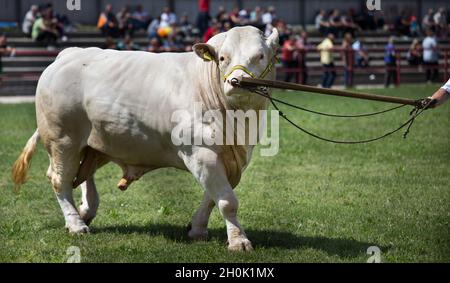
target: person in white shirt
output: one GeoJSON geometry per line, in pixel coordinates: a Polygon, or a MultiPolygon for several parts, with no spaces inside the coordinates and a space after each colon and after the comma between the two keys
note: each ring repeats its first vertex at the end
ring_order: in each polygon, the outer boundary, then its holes
{"type": "Polygon", "coordinates": [[[355,58],[355,62],[358,67],[367,67],[369,64],[369,56],[366,48],[365,47],[363,40],[359,40],[357,39],[352,45],[352,49],[354,50],[355,58]]]}
{"type": "Polygon", "coordinates": [[[325,17],[325,10],[320,10],[320,12],[316,15],[315,20],[315,26],[317,30],[319,30],[321,26],[322,21],[324,21],[325,17]]]}
{"type": "Polygon", "coordinates": [[[448,27],[447,20],[446,9],[443,7],[442,6],[434,16],[434,20],[436,27],[436,32],[437,36],[441,37],[445,37],[447,34],[448,27]]]}
{"type": "Polygon", "coordinates": [[[437,102],[431,104],[430,107],[431,108],[437,107],[437,106],[441,105],[449,99],[450,95],[450,79],[440,88],[430,97],[429,98],[433,99],[437,102]]]}
{"type": "Polygon", "coordinates": [[[268,25],[272,23],[275,18],[276,20],[275,9],[273,6],[270,6],[267,10],[262,16],[262,20],[263,24],[268,25]]]}
{"type": "Polygon", "coordinates": [[[38,6],[36,5],[32,5],[30,8],[30,9],[26,14],[23,21],[22,28],[23,33],[27,34],[27,35],[31,36],[31,30],[34,23],[35,22],[38,11],[38,6]]]}
{"type": "Polygon", "coordinates": [[[160,27],[165,27],[170,26],[176,23],[177,21],[176,14],[171,11],[169,7],[165,7],[162,14],[161,13],[160,27]]]}
{"type": "Polygon", "coordinates": [[[322,9],[321,9],[315,18],[315,25],[316,29],[320,31],[323,34],[327,34],[329,29],[330,25],[326,17],[326,11],[322,9]]]}
{"type": "Polygon", "coordinates": [[[446,21],[445,14],[445,9],[446,8],[442,7],[440,8],[439,8],[438,12],[435,13],[433,18],[436,25],[441,25],[443,22],[445,25],[446,21]]]}
{"type": "Polygon", "coordinates": [[[423,51],[423,60],[426,70],[426,78],[427,82],[433,81],[433,80],[437,79],[438,73],[438,56],[437,41],[434,36],[434,32],[430,29],[426,30],[427,37],[423,41],[422,45],[423,51]]]}
{"type": "Polygon", "coordinates": [[[433,18],[434,13],[433,9],[429,9],[427,13],[423,18],[422,23],[422,29],[425,30],[430,29],[434,29],[435,27],[434,16],[433,18]]]}

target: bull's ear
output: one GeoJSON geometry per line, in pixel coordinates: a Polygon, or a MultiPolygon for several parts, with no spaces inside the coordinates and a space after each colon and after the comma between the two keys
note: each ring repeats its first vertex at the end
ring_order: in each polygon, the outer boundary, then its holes
{"type": "Polygon", "coordinates": [[[208,44],[204,43],[198,43],[193,46],[193,48],[194,52],[201,58],[205,61],[207,62],[210,61],[215,61],[216,59],[216,53],[214,47],[208,44]]]}
{"type": "Polygon", "coordinates": [[[275,51],[278,49],[279,45],[279,34],[277,29],[273,27],[272,32],[268,38],[266,40],[267,45],[273,50],[275,51]]]}

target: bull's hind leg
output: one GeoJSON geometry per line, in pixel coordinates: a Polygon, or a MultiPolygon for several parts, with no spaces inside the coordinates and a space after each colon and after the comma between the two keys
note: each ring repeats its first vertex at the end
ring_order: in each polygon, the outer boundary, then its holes
{"type": "Polygon", "coordinates": [[[86,147],[84,151],[84,156],[73,185],[74,188],[78,186],[81,182],[81,189],[82,195],[81,200],[81,204],[79,208],[79,212],[82,219],[88,226],[96,215],[97,210],[99,205],[99,197],[94,180],[94,175],[95,171],[101,167],[109,162],[109,160],[106,156],[90,147],[86,147]]]}
{"type": "Polygon", "coordinates": [[[99,197],[93,177],[89,177],[85,182],[81,184],[81,189],[82,195],[81,200],[81,204],[79,208],[80,217],[88,226],[96,215],[97,210],[99,205],[99,197]]]}
{"type": "Polygon", "coordinates": [[[80,162],[80,153],[78,152],[78,148],[65,146],[64,147],[58,146],[53,146],[51,156],[51,165],[52,171],[51,182],[65,219],[65,226],[70,233],[80,234],[89,232],[89,228],[81,218],[76,208],[72,193],[73,191],[73,181],[77,173],[80,162]]]}
{"type": "Polygon", "coordinates": [[[188,235],[191,239],[196,240],[206,240],[208,235],[207,227],[210,215],[215,205],[214,201],[205,190],[204,196],[202,202],[200,206],[194,215],[191,222],[189,226],[189,230],[188,235]]]}

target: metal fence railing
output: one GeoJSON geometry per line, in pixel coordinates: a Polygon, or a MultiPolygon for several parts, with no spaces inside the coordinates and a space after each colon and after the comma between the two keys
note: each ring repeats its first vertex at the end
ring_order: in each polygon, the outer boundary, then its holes
{"type": "MultiPolygon", "coordinates": [[[[355,53],[356,51],[351,48],[344,49],[342,48],[333,48],[331,52],[339,54],[343,62],[343,66],[328,67],[318,66],[307,66],[307,54],[312,53],[318,53],[322,52],[313,48],[306,48],[302,49],[298,49],[297,67],[291,68],[280,67],[276,70],[283,73],[296,73],[296,82],[299,83],[304,82],[304,76],[312,72],[322,72],[326,71],[347,72],[349,76],[352,80],[355,72],[375,72],[384,73],[393,70],[396,72],[395,84],[399,85],[401,83],[402,71],[417,71],[419,65],[424,70],[430,69],[442,72],[445,82],[449,76],[449,54],[450,48],[438,48],[438,51],[440,60],[434,65],[425,65],[421,63],[416,66],[411,66],[407,64],[402,64],[402,62],[407,62],[406,55],[401,55],[409,51],[407,48],[395,48],[395,65],[391,66],[373,66],[357,67],[355,63],[355,53]],[[438,62],[443,60],[442,64],[438,62]]],[[[370,54],[376,52],[383,53],[386,51],[382,48],[371,48],[369,49],[364,49],[370,54]]],[[[353,80],[349,83],[353,85],[353,80]]],[[[424,50],[420,49],[418,50],[421,52],[424,50]]]]}

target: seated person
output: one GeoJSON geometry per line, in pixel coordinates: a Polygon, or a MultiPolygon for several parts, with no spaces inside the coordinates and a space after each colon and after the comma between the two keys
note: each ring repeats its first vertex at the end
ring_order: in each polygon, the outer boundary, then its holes
{"type": "Polygon", "coordinates": [[[192,35],[193,26],[192,25],[189,21],[188,16],[185,12],[181,17],[179,22],[180,32],[183,33],[184,37],[191,37],[192,35]]]}
{"type": "Polygon", "coordinates": [[[136,8],[136,9],[131,15],[131,19],[133,20],[133,24],[136,29],[142,29],[146,30],[150,22],[150,18],[148,13],[143,10],[143,6],[142,5],[138,5],[136,8]]]}
{"type": "Polygon", "coordinates": [[[147,33],[149,38],[157,38],[158,36],[158,32],[160,25],[160,17],[156,17],[156,18],[152,20],[147,29],[147,33]]]}
{"type": "Polygon", "coordinates": [[[342,25],[342,32],[344,33],[349,32],[353,35],[356,33],[354,32],[360,29],[358,25],[355,23],[351,17],[347,15],[343,15],[341,19],[342,25]]]}
{"type": "Polygon", "coordinates": [[[58,31],[52,19],[48,16],[44,16],[37,19],[33,25],[32,32],[32,39],[37,42],[47,46],[49,50],[55,49],[59,35],[58,31]]]}
{"type": "Polygon", "coordinates": [[[407,16],[405,11],[402,11],[400,15],[396,17],[394,24],[394,28],[397,34],[400,35],[405,36],[409,36],[410,34],[410,22],[408,17],[407,16]]]}
{"type": "Polygon", "coordinates": [[[119,35],[119,24],[117,19],[113,12],[113,8],[111,4],[107,4],[105,8],[105,11],[100,14],[97,24],[97,28],[101,30],[102,34],[105,36],[118,37],[119,35]]]}
{"type": "Polygon", "coordinates": [[[329,23],[326,18],[326,11],[322,9],[317,15],[315,19],[315,26],[323,35],[327,34],[330,26],[329,23]]]}
{"type": "Polygon", "coordinates": [[[128,5],[126,5],[117,13],[116,18],[118,21],[118,27],[120,31],[120,35],[123,36],[127,34],[133,36],[135,29],[136,31],[136,25],[135,27],[134,21],[131,16],[130,10],[128,5]]]}
{"type": "Polygon", "coordinates": [[[23,21],[22,25],[22,29],[23,33],[30,37],[31,35],[32,28],[38,14],[39,10],[37,5],[32,5],[30,8],[30,9],[26,14],[23,21]]]}
{"type": "Polygon", "coordinates": [[[0,37],[0,86],[2,82],[2,71],[3,73],[1,57],[4,56],[14,56],[16,49],[9,46],[8,46],[7,42],[7,38],[5,34],[1,34],[0,37]]]}
{"type": "Polygon", "coordinates": [[[130,13],[125,13],[122,19],[118,21],[120,22],[119,27],[122,36],[123,35],[127,35],[133,36],[134,33],[138,28],[135,22],[132,18],[130,13]]]}
{"type": "Polygon", "coordinates": [[[343,31],[343,26],[340,14],[340,12],[338,9],[334,9],[330,15],[328,22],[329,24],[329,32],[333,33],[335,36],[336,37],[340,37],[340,36],[343,31]]]}

